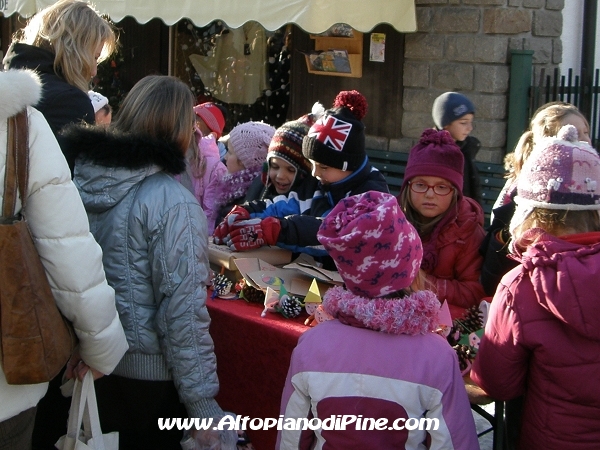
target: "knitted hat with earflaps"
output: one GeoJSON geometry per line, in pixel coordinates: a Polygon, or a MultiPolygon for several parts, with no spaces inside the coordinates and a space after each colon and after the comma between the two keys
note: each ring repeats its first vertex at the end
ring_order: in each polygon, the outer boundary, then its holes
{"type": "Polygon", "coordinates": [[[572,125],[564,125],[559,131],[556,137],[545,138],[536,143],[530,155],[524,164],[518,179],[517,194],[514,200],[517,206],[509,227],[511,232],[517,228],[531,213],[534,208],[540,208],[562,210],[600,210],[600,158],[594,149],[585,141],[578,141],[577,129],[572,125]]]}

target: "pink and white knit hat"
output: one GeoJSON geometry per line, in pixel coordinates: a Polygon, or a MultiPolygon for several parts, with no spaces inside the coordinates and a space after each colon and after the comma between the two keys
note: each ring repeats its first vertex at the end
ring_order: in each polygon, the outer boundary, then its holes
{"type": "Polygon", "coordinates": [[[401,290],[410,286],[418,272],[423,254],[421,241],[415,228],[408,222],[395,197],[390,194],[374,191],[364,193],[342,199],[324,219],[317,235],[318,240],[325,248],[333,259],[348,289],[356,295],[372,298],[381,297],[401,290]]]}
{"type": "Polygon", "coordinates": [[[556,137],[545,138],[536,143],[532,152],[524,164],[518,179],[517,194],[514,200],[517,206],[509,227],[512,233],[530,215],[534,208],[539,208],[561,210],[600,210],[600,158],[594,149],[585,141],[578,141],[577,129],[572,125],[564,125],[559,131],[556,137]]]}

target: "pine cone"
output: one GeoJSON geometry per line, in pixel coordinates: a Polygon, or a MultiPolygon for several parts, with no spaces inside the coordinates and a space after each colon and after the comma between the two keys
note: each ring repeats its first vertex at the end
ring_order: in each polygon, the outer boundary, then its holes
{"type": "Polygon", "coordinates": [[[475,357],[471,353],[470,347],[465,345],[455,345],[453,347],[456,352],[458,357],[459,365],[461,372],[465,370],[469,366],[469,362],[475,357]]]}
{"type": "Polygon", "coordinates": [[[261,290],[257,289],[250,285],[245,283],[241,290],[240,297],[251,303],[264,303],[265,293],[261,290]]]}
{"type": "Polygon", "coordinates": [[[483,326],[483,315],[478,306],[472,306],[465,312],[462,318],[456,321],[458,326],[459,331],[463,334],[469,334],[482,328],[483,326]]]}
{"type": "Polygon", "coordinates": [[[279,302],[279,310],[286,318],[290,318],[297,317],[301,313],[303,305],[301,301],[297,297],[293,296],[284,296],[279,302]]]}
{"type": "Polygon", "coordinates": [[[224,296],[230,293],[233,284],[226,276],[222,274],[217,274],[214,278],[212,282],[214,293],[218,296],[224,296]]]}

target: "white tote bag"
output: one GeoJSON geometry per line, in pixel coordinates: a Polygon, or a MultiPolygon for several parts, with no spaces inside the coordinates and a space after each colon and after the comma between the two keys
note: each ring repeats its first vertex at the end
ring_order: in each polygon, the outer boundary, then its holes
{"type": "Polygon", "coordinates": [[[69,414],[67,434],[61,437],[55,445],[58,450],[118,450],[119,444],[119,437],[118,432],[114,432],[102,434],[97,406],[95,391],[94,387],[93,376],[90,369],[85,376],[83,382],[75,380],[73,395],[69,414]]]}

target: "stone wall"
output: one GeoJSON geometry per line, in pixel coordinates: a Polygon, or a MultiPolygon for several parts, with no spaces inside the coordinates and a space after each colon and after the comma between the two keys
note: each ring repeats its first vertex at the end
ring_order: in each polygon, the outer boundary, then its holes
{"type": "MultiPolygon", "coordinates": [[[[562,11],[565,0],[416,0],[417,32],[406,35],[403,80],[404,85],[402,131],[404,138],[391,140],[386,145],[391,151],[408,151],[419,137],[423,129],[432,125],[431,110],[434,99],[444,91],[458,91],[468,96],[475,103],[476,111],[473,134],[482,142],[482,148],[477,156],[477,160],[501,163],[505,154],[510,65],[510,49],[533,50],[534,78],[541,68],[553,69],[561,62],[562,50],[560,36],[562,32],[562,11]]],[[[373,147],[385,147],[387,142],[379,138],[371,138],[368,143],[373,147]]]]}

